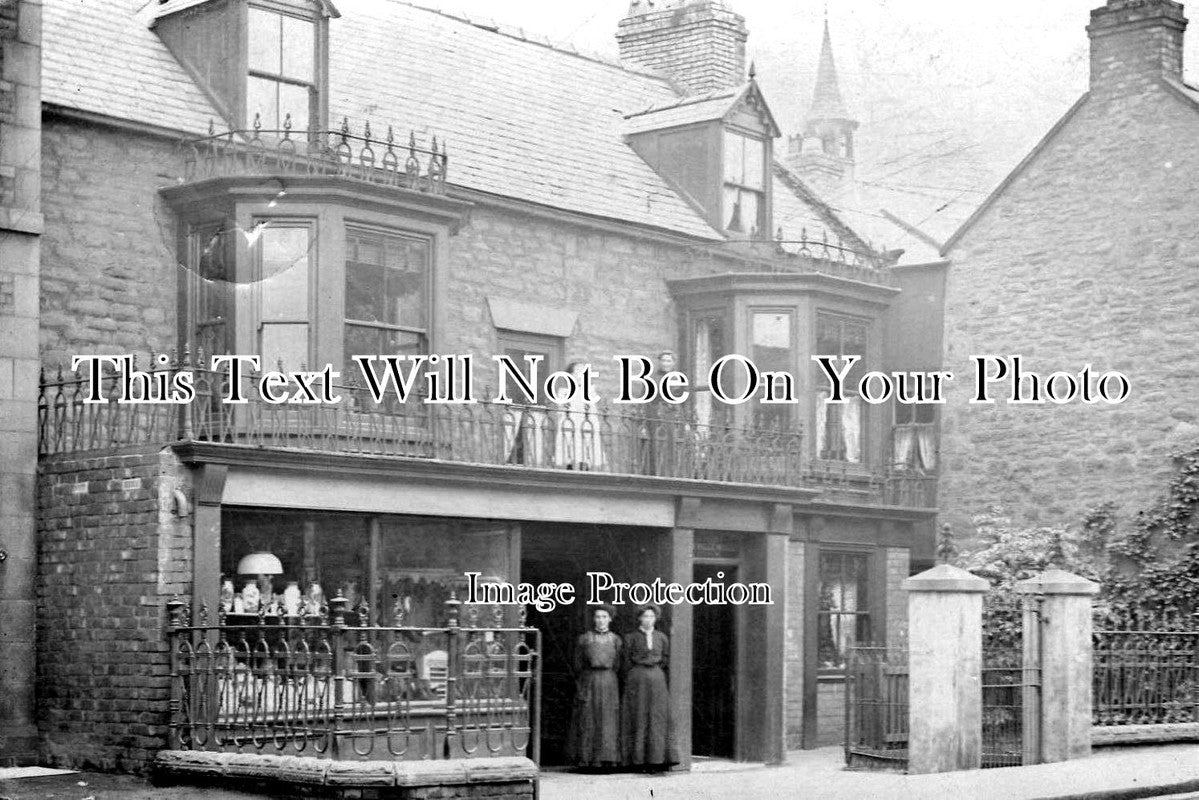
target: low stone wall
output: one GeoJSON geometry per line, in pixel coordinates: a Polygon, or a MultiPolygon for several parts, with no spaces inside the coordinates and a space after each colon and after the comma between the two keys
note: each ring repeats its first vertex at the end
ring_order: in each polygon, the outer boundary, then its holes
{"type": "Polygon", "coordinates": [[[1091,743],[1093,747],[1168,743],[1177,742],[1199,741],[1199,723],[1175,723],[1132,725],[1097,726],[1091,728],[1091,743]]]}
{"type": "Polygon", "coordinates": [[[159,784],[180,781],[214,783],[235,783],[243,788],[249,783],[272,793],[283,789],[313,795],[385,800],[449,800],[465,799],[514,800],[535,797],[539,769],[530,759],[519,757],[406,761],[335,761],[321,758],[170,750],[159,753],[154,765],[154,776],[159,784]]]}

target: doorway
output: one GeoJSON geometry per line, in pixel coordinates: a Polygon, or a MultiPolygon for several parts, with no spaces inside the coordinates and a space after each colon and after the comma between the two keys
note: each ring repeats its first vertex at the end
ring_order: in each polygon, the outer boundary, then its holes
{"type": "MultiPolygon", "coordinates": [[[[735,728],[737,661],[736,607],[731,605],[699,605],[694,606],[693,616],[692,719],[692,755],[722,758],[735,758],[736,732],[735,728]]],[[[738,580],[736,564],[695,564],[694,579],[698,584],[710,578],[714,582],[730,582],[738,580]]]]}

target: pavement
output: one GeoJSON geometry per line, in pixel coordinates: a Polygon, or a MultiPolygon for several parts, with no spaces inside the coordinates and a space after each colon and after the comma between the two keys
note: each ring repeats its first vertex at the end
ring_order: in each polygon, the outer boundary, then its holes
{"type": "MultiPolygon", "coordinates": [[[[1079,800],[1099,800],[1109,798],[1157,798],[1173,800],[1199,800],[1199,744],[1100,749],[1089,758],[1055,764],[917,776],[890,772],[846,771],[840,747],[788,753],[786,765],[774,766],[699,759],[690,773],[591,775],[552,771],[542,774],[540,800],[724,800],[728,798],[761,798],[792,797],[807,800],[1079,800]]],[[[52,777],[0,780],[0,800],[260,800],[293,796],[288,793],[267,795],[206,787],[156,787],[137,777],[87,773],[74,773],[52,777]]]]}

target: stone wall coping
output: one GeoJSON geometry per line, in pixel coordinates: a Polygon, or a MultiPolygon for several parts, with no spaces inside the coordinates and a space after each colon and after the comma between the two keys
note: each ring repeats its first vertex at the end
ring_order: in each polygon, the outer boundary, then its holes
{"type": "Polygon", "coordinates": [[[1016,583],[1016,591],[1023,594],[1092,596],[1098,594],[1100,584],[1064,570],[1055,568],[1048,570],[1028,579],[1016,583]]]}
{"type": "Polygon", "coordinates": [[[406,761],[374,760],[338,760],[305,756],[175,750],[165,750],[157,754],[154,769],[168,774],[206,778],[250,779],[344,788],[411,787],[534,781],[538,775],[538,766],[528,758],[511,756],[482,758],[406,761]]]}
{"type": "Polygon", "coordinates": [[[989,590],[990,586],[986,580],[963,569],[946,564],[941,564],[903,581],[902,588],[911,593],[983,593],[989,590]]]}

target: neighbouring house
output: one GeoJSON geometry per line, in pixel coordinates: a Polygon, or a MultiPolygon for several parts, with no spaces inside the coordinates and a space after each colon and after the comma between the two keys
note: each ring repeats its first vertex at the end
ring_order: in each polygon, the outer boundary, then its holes
{"type": "MultiPolygon", "coordinates": [[[[945,251],[951,262],[945,306],[946,368],[970,377],[972,355],[1021,355],[1024,372],[1076,374],[1089,364],[1095,378],[1112,369],[1127,375],[1132,391],[1123,403],[1007,404],[1012,377],[994,385],[995,405],[969,406],[970,386],[958,386],[944,412],[941,484],[942,517],[970,536],[970,517],[997,503],[1022,525],[1078,525],[1088,509],[1111,500],[1127,515],[1148,507],[1159,495],[1172,468],[1170,454],[1193,445],[1199,432],[1193,400],[1199,381],[1191,344],[1199,330],[1199,231],[1193,223],[1199,210],[1199,90],[1183,81],[1183,37],[1187,22],[1181,4],[1164,0],[1113,0],[1090,12],[1090,89],[1080,98],[950,240],[945,251]]],[[[1059,377],[1057,389],[1066,391],[1069,381],[1059,377]]]]}
{"type": "Polygon", "coordinates": [[[843,736],[843,660],[851,643],[901,638],[907,615],[901,580],[932,557],[938,439],[936,415],[861,402],[828,405],[811,354],[862,354],[860,369],[935,367],[940,348],[940,270],[898,266],[837,216],[773,154],[779,130],[745,60],[745,20],[718,0],[631,5],[619,28],[620,62],[577,53],[502,27],[397,2],[223,0],[89,3],[19,2],[0,87],[15,86],[20,150],[0,149],[5,204],[0,233],[0,301],[19,310],[3,327],[4,422],[18,444],[6,460],[0,572],[1,759],[143,771],[162,753],[207,770],[206,752],[237,755],[240,774],[331,781],[368,762],[392,777],[395,761],[418,760],[450,784],[453,764],[490,756],[560,763],[573,685],[569,649],[588,618],[582,602],[552,610],[462,604],[467,570],[489,582],[570,583],[584,596],[588,571],[608,571],[619,581],[736,581],[770,586],[771,606],[673,605],[662,623],[672,639],[671,694],[683,754],[778,763],[788,748],[834,743],[843,736]],[[550,402],[448,406],[366,401],[360,382],[336,386],[344,401],[330,407],[219,403],[230,385],[205,363],[211,354],[250,353],[291,370],[326,364],[347,372],[351,354],[474,354],[479,392],[493,378],[492,355],[539,356],[546,370],[592,364],[600,397],[615,394],[615,354],[667,351],[694,377],[729,352],[799,376],[795,405],[719,404],[705,386],[679,410],[550,402]],[[73,355],[139,353],[141,368],[194,373],[197,399],[183,405],[84,404],[89,381],[69,369],[73,355]]]}

